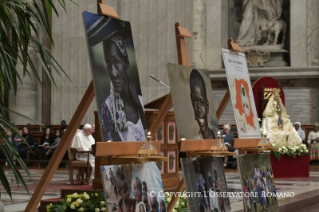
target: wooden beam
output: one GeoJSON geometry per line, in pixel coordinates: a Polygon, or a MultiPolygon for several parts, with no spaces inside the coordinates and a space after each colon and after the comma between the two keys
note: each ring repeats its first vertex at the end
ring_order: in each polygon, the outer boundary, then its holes
{"type": "MultiPolygon", "coordinates": [[[[182,27],[180,22],[176,22],[178,23],[175,23],[175,28],[176,44],[177,48],[178,64],[181,65],[187,66],[191,66],[186,44],[185,39],[185,37],[191,37],[191,36],[188,30],[182,27]]],[[[170,204],[169,202],[167,211],[170,212],[173,210],[176,203],[178,199],[175,195],[171,199],[170,204]]],[[[184,179],[182,179],[178,185],[176,192],[182,192],[185,187],[184,183],[184,179]]]]}
{"type": "Polygon", "coordinates": [[[190,38],[192,38],[192,37],[189,31],[188,30],[188,29],[180,27],[177,26],[177,28],[179,35],[178,36],[190,38]]]}
{"type": "Polygon", "coordinates": [[[165,118],[168,112],[172,107],[172,99],[171,94],[170,92],[167,96],[166,101],[165,99],[164,103],[159,111],[159,112],[156,117],[149,130],[149,131],[154,139],[155,139],[155,136],[158,129],[165,118]]]}
{"type": "Polygon", "coordinates": [[[98,11],[97,9],[99,15],[101,15],[108,16],[112,18],[119,19],[119,16],[114,8],[106,5],[103,3],[98,3],[98,9],[97,7],[98,11]]]}
{"type": "Polygon", "coordinates": [[[94,97],[94,91],[93,82],[91,81],[84,95],[69,124],[67,129],[62,138],[57,148],[49,162],[49,163],[42,176],[25,210],[25,211],[30,212],[36,211],[36,209],[51,180],[57,169],[64,155],[71,143],[74,135],[87,111],[94,97]]]}
{"type": "Polygon", "coordinates": [[[235,138],[233,144],[233,148],[237,149],[244,148],[253,148],[257,147],[258,143],[260,142],[261,138],[235,138]]]}
{"type": "MultiPolygon", "coordinates": [[[[107,155],[108,156],[114,156],[133,155],[137,155],[137,153],[140,149],[145,143],[144,141],[139,141],[141,142],[136,141],[138,142],[96,142],[93,154],[94,152],[95,157],[103,156],[107,155]]],[[[159,141],[153,141],[152,143],[159,152],[161,146],[161,142],[159,141]]]]}
{"type": "MultiPolygon", "coordinates": [[[[181,140],[181,146],[180,151],[183,152],[203,151],[209,151],[212,145],[216,143],[217,143],[218,140],[216,139],[201,139],[203,140],[192,139],[188,140],[189,139],[185,140],[181,140]]],[[[223,143],[223,140],[222,141],[223,143]]]]}
{"type": "MultiPolygon", "coordinates": [[[[175,205],[178,198],[174,195],[175,196],[172,196],[171,202],[168,204],[167,211],[170,212],[173,210],[175,205]]],[[[185,189],[185,187],[184,178],[182,178],[179,183],[177,187],[175,192],[181,192],[185,189]]],[[[174,193],[176,194],[178,193],[174,193]]]]}
{"type": "Polygon", "coordinates": [[[217,120],[218,121],[219,121],[224,111],[227,106],[228,103],[230,99],[230,90],[228,89],[225,94],[216,112],[217,120]]]}
{"type": "Polygon", "coordinates": [[[188,29],[186,29],[182,28],[180,23],[178,22],[176,23],[175,24],[176,43],[177,47],[178,63],[178,64],[186,66],[191,66],[188,53],[186,44],[185,39],[185,35],[190,36],[190,33],[185,31],[188,29]],[[181,33],[180,31],[181,29],[181,33]]]}
{"type": "Polygon", "coordinates": [[[240,46],[236,43],[234,42],[232,38],[228,38],[228,49],[232,51],[238,52],[242,52],[242,50],[240,46]]]}

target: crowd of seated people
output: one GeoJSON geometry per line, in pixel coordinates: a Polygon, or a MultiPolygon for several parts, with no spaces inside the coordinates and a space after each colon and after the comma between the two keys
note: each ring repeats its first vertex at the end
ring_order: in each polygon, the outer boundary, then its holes
{"type": "MultiPolygon", "coordinates": [[[[43,131],[43,135],[39,143],[37,141],[33,134],[34,133],[39,136],[39,130],[34,129],[30,123],[26,125],[21,129],[19,129],[19,135],[12,133],[8,127],[6,130],[8,141],[12,143],[23,160],[25,161],[30,159],[30,151],[34,151],[33,152],[36,157],[35,161],[39,159],[41,167],[46,167],[53,154],[59,143],[67,127],[65,120],[61,120],[61,128],[54,130],[51,126],[49,122],[46,123],[46,126],[43,131]]],[[[6,158],[4,153],[0,147],[0,164],[5,166],[6,158]]],[[[67,160],[67,153],[62,160],[67,160]]],[[[65,163],[61,163],[61,166],[65,167],[66,165],[65,163]]],[[[5,142],[1,142],[1,145],[5,145],[5,142]]]]}

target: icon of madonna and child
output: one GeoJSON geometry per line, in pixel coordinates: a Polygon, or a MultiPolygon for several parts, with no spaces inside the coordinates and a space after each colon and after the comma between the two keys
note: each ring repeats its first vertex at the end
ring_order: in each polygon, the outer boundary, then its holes
{"type": "Polygon", "coordinates": [[[97,103],[99,106],[99,115],[102,133],[104,141],[146,141],[145,133],[147,128],[137,67],[130,23],[125,21],[120,20],[87,12],[83,12],[85,26],[89,49],[92,73],[97,103]]]}
{"type": "Polygon", "coordinates": [[[301,144],[302,140],[301,139],[290,120],[286,110],[282,102],[280,95],[280,89],[274,89],[272,94],[266,107],[263,113],[262,128],[264,134],[266,134],[270,141],[273,145],[282,146],[295,146],[301,144]]]}

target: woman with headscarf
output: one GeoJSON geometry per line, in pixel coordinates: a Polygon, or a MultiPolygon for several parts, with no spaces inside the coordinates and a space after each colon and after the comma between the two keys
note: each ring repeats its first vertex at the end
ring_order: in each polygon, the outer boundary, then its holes
{"type": "Polygon", "coordinates": [[[310,157],[311,165],[319,165],[319,144],[318,146],[319,138],[319,124],[317,121],[314,125],[314,127],[313,131],[310,132],[308,136],[308,141],[307,141],[310,147],[311,147],[310,152],[310,157]]]}
{"type": "Polygon", "coordinates": [[[303,143],[305,139],[305,134],[304,130],[301,129],[301,123],[300,122],[296,122],[294,123],[295,129],[300,137],[302,141],[303,143]]]}
{"type": "Polygon", "coordinates": [[[210,124],[209,111],[209,102],[207,98],[207,95],[205,83],[203,78],[197,69],[193,69],[190,76],[190,89],[191,93],[190,95],[193,108],[194,112],[195,118],[199,126],[199,134],[194,138],[199,139],[214,139],[216,138],[215,133],[212,128],[210,124]]]}
{"type": "Polygon", "coordinates": [[[265,110],[263,114],[263,118],[262,125],[263,133],[267,133],[267,137],[272,144],[282,146],[295,146],[301,144],[302,141],[287,115],[287,113],[280,97],[280,90],[275,88],[272,95],[270,98],[265,110]]]}
{"type": "Polygon", "coordinates": [[[110,95],[105,100],[101,106],[100,112],[103,137],[104,141],[112,140],[113,141],[146,141],[145,132],[147,128],[143,105],[142,97],[138,95],[134,85],[130,80],[127,71],[130,66],[129,58],[122,35],[116,34],[103,41],[104,58],[107,66],[107,70],[111,80],[110,95]]]}

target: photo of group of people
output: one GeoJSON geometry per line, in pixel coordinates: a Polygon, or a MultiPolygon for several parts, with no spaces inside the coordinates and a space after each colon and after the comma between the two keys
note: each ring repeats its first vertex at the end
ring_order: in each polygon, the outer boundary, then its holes
{"type": "Polygon", "coordinates": [[[204,158],[182,158],[182,167],[184,175],[186,192],[193,194],[194,195],[188,195],[187,198],[190,212],[210,212],[231,211],[230,205],[229,198],[217,195],[227,191],[227,187],[223,165],[223,162],[221,158],[213,157],[206,157],[204,158]]]}
{"type": "Polygon", "coordinates": [[[166,207],[164,198],[164,194],[160,171],[154,161],[149,163],[128,165],[119,165],[101,166],[101,172],[103,185],[106,204],[109,212],[115,211],[120,212],[166,212],[166,207]]]}
{"type": "Polygon", "coordinates": [[[240,171],[240,175],[243,191],[251,195],[245,195],[244,198],[245,211],[249,212],[272,211],[278,211],[278,203],[276,195],[275,197],[276,191],[273,173],[269,154],[254,154],[252,155],[243,155],[238,157],[238,163],[240,171]]]}

